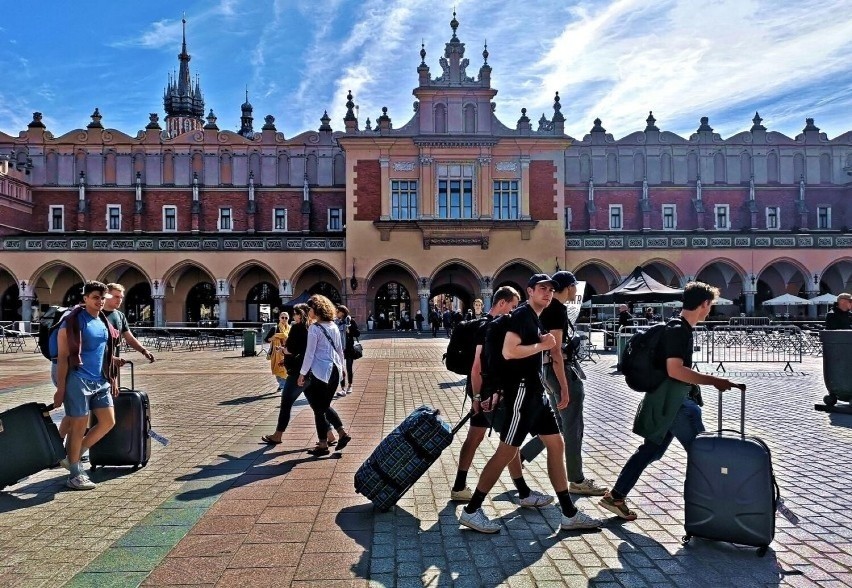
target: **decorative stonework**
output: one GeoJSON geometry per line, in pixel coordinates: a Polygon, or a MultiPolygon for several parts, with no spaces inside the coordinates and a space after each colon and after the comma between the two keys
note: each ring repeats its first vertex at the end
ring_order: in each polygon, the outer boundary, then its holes
{"type": "Polygon", "coordinates": [[[606,248],[607,242],[606,238],[585,238],[583,244],[584,248],[597,249],[602,249],[606,248]]]}
{"type": "Polygon", "coordinates": [[[664,237],[649,237],[647,240],[647,247],[660,248],[669,248],[669,242],[668,238],[664,237]]]}
{"type": "Polygon", "coordinates": [[[518,163],[515,161],[501,161],[496,164],[496,170],[500,172],[516,172],[518,169],[518,163]]]}
{"type": "Polygon", "coordinates": [[[833,245],[833,241],[831,237],[818,237],[818,246],[821,247],[830,247],[833,245]]]}
{"type": "Polygon", "coordinates": [[[852,237],[837,237],[835,240],[835,247],[848,247],[852,246],[852,237]]]}
{"type": "Polygon", "coordinates": [[[732,239],[729,237],[715,237],[710,240],[710,246],[715,247],[723,247],[727,248],[732,247],[732,239]]]}
{"type": "Polygon", "coordinates": [[[772,240],[772,244],[777,247],[796,247],[796,239],[793,237],[774,237],[772,240]]]}
{"type": "Polygon", "coordinates": [[[772,240],[768,237],[756,237],[754,240],[754,247],[768,247],[772,245],[772,240]]]}
{"type": "Polygon", "coordinates": [[[627,244],[628,248],[644,248],[644,239],[641,237],[630,237],[627,244]]]}
{"type": "Polygon", "coordinates": [[[110,244],[110,248],[116,250],[131,250],[135,249],[135,244],[133,239],[113,239],[110,244]]]}
{"type": "Polygon", "coordinates": [[[610,237],[607,242],[607,247],[612,248],[624,248],[624,239],[620,237],[610,237]]]}
{"type": "Polygon", "coordinates": [[[708,238],[704,237],[692,237],[692,248],[703,248],[709,246],[709,242],[708,238]]]}
{"type": "Polygon", "coordinates": [[[583,243],[582,239],[578,238],[567,238],[566,241],[566,249],[578,249],[583,247],[583,243]]]}
{"type": "Polygon", "coordinates": [[[398,161],[393,163],[393,171],[413,171],[415,168],[415,163],[410,161],[398,161]]]}
{"type": "Polygon", "coordinates": [[[674,248],[683,248],[687,247],[688,241],[686,237],[672,237],[671,240],[671,246],[674,248]]]}
{"type": "Polygon", "coordinates": [[[736,237],[734,240],[734,247],[749,247],[751,243],[750,237],[736,237]]]}
{"type": "Polygon", "coordinates": [[[800,247],[813,247],[814,243],[814,240],[812,236],[806,236],[802,237],[797,237],[797,245],[800,247]]]}
{"type": "Polygon", "coordinates": [[[424,250],[429,250],[433,246],[479,246],[482,250],[487,250],[489,246],[489,238],[486,236],[472,236],[468,237],[458,236],[433,236],[423,236],[423,246],[424,250]]]}

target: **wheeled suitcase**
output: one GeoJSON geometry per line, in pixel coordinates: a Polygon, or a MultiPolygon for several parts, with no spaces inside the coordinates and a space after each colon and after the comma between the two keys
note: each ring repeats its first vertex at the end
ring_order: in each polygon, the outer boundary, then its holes
{"type": "Polygon", "coordinates": [[[356,492],[370,499],[379,510],[388,511],[428,469],[451,443],[454,435],[470,417],[469,413],[451,430],[448,424],[438,417],[439,411],[425,405],[416,409],[395,429],[383,440],[355,474],[354,483],[356,492]]]}
{"type": "Polygon", "coordinates": [[[53,406],[32,402],[0,413],[0,490],[26,477],[48,468],[56,466],[66,455],[62,439],[49,414],[53,406]]]}
{"type": "Polygon", "coordinates": [[[132,466],[134,470],[147,465],[151,454],[151,426],[150,405],[147,393],[135,389],[135,380],[132,362],[128,361],[131,369],[131,388],[120,388],[118,397],[114,399],[114,405],[116,424],[100,441],[90,448],[89,453],[90,464],[93,469],[99,466],[132,466]]]}
{"type": "Polygon", "coordinates": [[[684,493],[685,503],[685,527],[684,546],[693,536],[708,539],[758,547],[758,556],[763,556],[774,537],[776,511],[780,494],[773,472],[770,450],[760,438],[745,435],[745,388],[741,393],[740,431],[722,430],[722,392],[719,393],[719,427],[717,432],[706,432],[698,435],[689,449],[684,493]]]}

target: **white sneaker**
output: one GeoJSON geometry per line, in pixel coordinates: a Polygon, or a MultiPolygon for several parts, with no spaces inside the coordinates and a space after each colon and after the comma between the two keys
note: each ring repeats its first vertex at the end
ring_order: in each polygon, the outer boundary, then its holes
{"type": "Polygon", "coordinates": [[[467,527],[482,533],[486,533],[491,534],[499,532],[501,528],[500,524],[490,521],[480,508],[471,514],[462,509],[459,519],[460,524],[467,527]]]}
{"type": "Polygon", "coordinates": [[[572,517],[567,517],[563,515],[560,527],[563,530],[572,530],[595,529],[599,528],[604,523],[599,519],[593,518],[581,511],[578,511],[576,515],[572,517]]]}
{"type": "Polygon", "coordinates": [[[466,487],[461,490],[451,490],[451,501],[467,502],[470,501],[473,495],[473,491],[468,487],[466,487]]]}
{"type": "Polygon", "coordinates": [[[93,489],[98,486],[93,482],[85,474],[81,474],[75,477],[67,479],[66,486],[75,490],[89,490],[93,489]]]}
{"type": "Polygon", "coordinates": [[[334,396],[335,399],[344,397],[347,395],[346,394],[345,390],[341,389],[342,390],[337,391],[334,396]]]}
{"type": "Polygon", "coordinates": [[[592,496],[602,496],[606,493],[607,489],[596,485],[594,479],[587,478],[579,483],[570,482],[569,487],[569,492],[571,493],[592,496]]]}
{"type": "Polygon", "coordinates": [[[553,496],[539,492],[532,489],[530,495],[524,498],[519,501],[521,507],[528,508],[540,508],[551,504],[554,500],[553,496]]]}
{"type": "Polygon", "coordinates": [[[348,387],[347,388],[345,394],[348,395],[352,393],[352,389],[351,385],[348,387]]]}

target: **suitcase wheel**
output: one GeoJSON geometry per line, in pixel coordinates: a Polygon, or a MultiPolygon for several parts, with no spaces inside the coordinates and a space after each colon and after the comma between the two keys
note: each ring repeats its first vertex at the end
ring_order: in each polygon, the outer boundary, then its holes
{"type": "Polygon", "coordinates": [[[134,464],[132,467],[132,471],[134,471],[134,472],[138,470],[140,466],[138,465],[140,464],[134,464]]]}
{"type": "Polygon", "coordinates": [[[762,558],[766,555],[768,548],[768,546],[763,546],[758,548],[756,553],[758,557],[762,558]]]}
{"type": "Polygon", "coordinates": [[[692,535],[687,534],[682,537],[682,545],[686,546],[687,545],[688,545],[692,537],[692,535]]]}
{"type": "Polygon", "coordinates": [[[833,394],[829,394],[825,396],[823,400],[825,405],[829,407],[835,406],[838,400],[837,396],[833,394]]]}

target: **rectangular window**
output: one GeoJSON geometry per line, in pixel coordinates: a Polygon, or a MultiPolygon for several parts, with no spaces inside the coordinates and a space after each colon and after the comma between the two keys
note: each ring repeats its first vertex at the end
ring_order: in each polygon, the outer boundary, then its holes
{"type": "Polygon", "coordinates": [[[327,231],[343,231],[343,208],[328,208],[328,222],[327,231]]]}
{"type": "Polygon", "coordinates": [[[572,217],[572,211],[571,207],[565,207],[565,230],[570,232],[573,218],[572,217]]]}
{"type": "Polygon", "coordinates": [[[518,180],[500,180],[493,182],[493,219],[514,220],[519,218],[518,180]]]}
{"type": "Polygon", "coordinates": [[[163,206],[163,232],[173,232],[177,231],[177,210],[176,206],[163,206]]]}
{"type": "Polygon", "coordinates": [[[677,218],[676,205],[672,204],[664,204],[662,207],[663,230],[675,230],[677,227],[677,218]]]}
{"type": "Polygon", "coordinates": [[[51,205],[49,208],[49,231],[54,232],[59,232],[64,231],[64,206],[60,205],[51,205]]]}
{"type": "Polygon", "coordinates": [[[474,213],[473,198],[473,164],[443,164],[438,166],[437,206],[438,218],[449,219],[472,218],[474,213]]]}
{"type": "Polygon", "coordinates": [[[773,229],[775,230],[780,229],[780,207],[766,207],[766,229],[773,229]]]}
{"type": "Polygon", "coordinates": [[[107,205],[107,231],[121,231],[121,205],[107,205]]]}
{"type": "Polygon", "coordinates": [[[820,206],[817,210],[817,229],[832,229],[831,212],[831,207],[824,206],[820,206]]]}
{"type": "Polygon", "coordinates": [[[219,213],[218,228],[221,231],[232,231],[232,223],[231,208],[224,207],[219,209],[219,213]]]}
{"type": "Polygon", "coordinates": [[[287,231],[287,225],[288,217],[286,208],[274,208],[273,213],[273,231],[287,231]]]}
{"type": "Polygon", "coordinates": [[[623,226],[623,212],[622,205],[609,205],[609,230],[622,230],[623,226]]]}
{"type": "Polygon", "coordinates": [[[715,230],[729,230],[730,228],[729,205],[715,205],[715,230]]]}
{"type": "Polygon", "coordinates": [[[393,180],[391,183],[391,218],[395,220],[414,220],[418,218],[418,195],[417,186],[418,182],[415,180],[393,180]]]}

